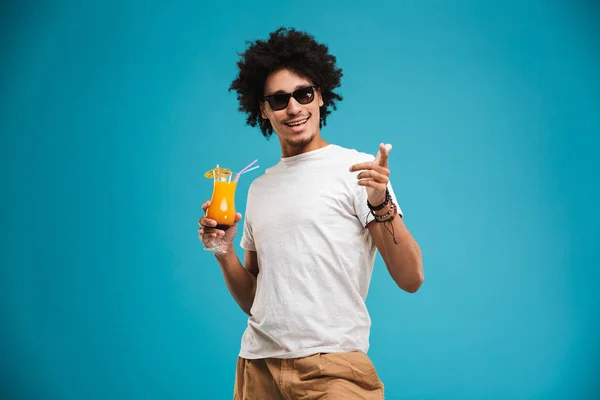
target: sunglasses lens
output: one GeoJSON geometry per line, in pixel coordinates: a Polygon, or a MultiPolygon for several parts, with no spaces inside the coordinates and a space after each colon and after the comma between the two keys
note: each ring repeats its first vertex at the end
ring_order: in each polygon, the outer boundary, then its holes
{"type": "Polygon", "coordinates": [[[276,94],[270,96],[269,102],[273,110],[280,110],[286,107],[290,96],[287,94],[276,94]]]}
{"type": "Polygon", "coordinates": [[[294,94],[294,97],[298,103],[303,104],[307,104],[311,102],[313,100],[314,96],[314,91],[312,87],[308,87],[306,88],[301,89],[297,90],[294,94]]]}

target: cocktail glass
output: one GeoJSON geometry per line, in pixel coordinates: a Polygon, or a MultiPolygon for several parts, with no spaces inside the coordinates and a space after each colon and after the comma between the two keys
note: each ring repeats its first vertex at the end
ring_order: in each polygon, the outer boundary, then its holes
{"type": "MultiPolygon", "coordinates": [[[[235,206],[235,196],[237,181],[232,181],[231,170],[218,167],[212,170],[214,179],[213,192],[210,205],[206,211],[206,217],[217,222],[216,228],[225,231],[233,225],[236,213],[235,206]]],[[[203,249],[216,253],[224,253],[220,246],[222,245],[220,238],[214,238],[211,242],[212,247],[206,247],[203,249]]]]}

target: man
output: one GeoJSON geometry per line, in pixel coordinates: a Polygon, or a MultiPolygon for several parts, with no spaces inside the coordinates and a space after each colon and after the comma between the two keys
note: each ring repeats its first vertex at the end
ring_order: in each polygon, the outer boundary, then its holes
{"type": "Polygon", "coordinates": [[[250,316],[237,363],[234,399],[383,399],[383,386],[368,356],[370,321],[365,302],[377,249],[381,255],[392,278],[402,290],[416,292],[423,282],[422,256],[418,245],[404,225],[401,212],[389,180],[388,157],[392,146],[381,144],[375,157],[328,143],[321,135],[321,129],[336,102],[343,99],[333,91],[340,85],[342,73],[325,45],[317,43],[311,35],[291,29],[282,28],[270,34],[269,40],[252,42],[238,63],[239,73],[229,89],[236,91],[241,111],[246,112],[248,125],[258,125],[265,137],[275,133],[281,145],[282,159],[253,182],[249,190],[241,245],[245,250],[243,265],[235,254],[233,244],[242,215],[237,213],[234,226],[225,231],[217,230],[215,221],[204,217],[199,220],[199,237],[206,247],[219,237],[224,252],[215,254],[230,292],[242,310],[250,316]]]}

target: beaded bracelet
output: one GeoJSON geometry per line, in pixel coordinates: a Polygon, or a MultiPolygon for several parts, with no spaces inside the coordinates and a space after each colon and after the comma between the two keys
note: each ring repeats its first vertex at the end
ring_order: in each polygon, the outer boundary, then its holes
{"type": "MultiPolygon", "coordinates": [[[[368,204],[372,214],[376,223],[382,223],[383,225],[390,234],[392,236],[394,244],[398,245],[397,238],[396,240],[394,225],[391,223],[394,219],[397,212],[397,207],[390,197],[388,199],[389,193],[386,190],[386,200],[383,205],[384,206],[391,202],[390,208],[385,214],[381,215],[377,215],[374,211],[375,207],[372,207],[368,204]],[[390,228],[386,223],[390,222],[390,228]]],[[[378,209],[382,209],[382,207],[378,209]]]]}
{"type": "Polygon", "coordinates": [[[381,223],[391,221],[394,217],[396,213],[396,206],[394,202],[392,200],[390,208],[387,213],[383,214],[384,215],[379,215],[372,213],[375,219],[375,221],[381,223]]]}
{"type": "Polygon", "coordinates": [[[373,206],[367,199],[367,204],[369,208],[372,212],[375,211],[379,211],[385,208],[390,201],[391,200],[391,196],[388,188],[386,188],[386,194],[385,199],[383,203],[377,206],[373,206]]]}

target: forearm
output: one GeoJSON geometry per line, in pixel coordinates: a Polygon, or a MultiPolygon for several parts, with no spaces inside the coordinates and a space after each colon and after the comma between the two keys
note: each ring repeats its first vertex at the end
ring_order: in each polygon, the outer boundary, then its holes
{"type": "Polygon", "coordinates": [[[225,254],[214,254],[220,266],[228,289],[234,299],[239,306],[246,314],[251,315],[250,311],[254,300],[256,288],[256,277],[249,272],[241,263],[235,252],[231,251],[225,254]]]}
{"type": "MultiPolygon", "coordinates": [[[[422,284],[424,277],[422,258],[422,254],[419,246],[408,230],[400,216],[397,213],[392,220],[384,223],[375,223],[380,235],[383,249],[382,256],[391,276],[399,287],[409,292],[416,292],[422,284]]],[[[389,209],[383,211],[384,215],[389,209]]]]}

